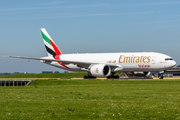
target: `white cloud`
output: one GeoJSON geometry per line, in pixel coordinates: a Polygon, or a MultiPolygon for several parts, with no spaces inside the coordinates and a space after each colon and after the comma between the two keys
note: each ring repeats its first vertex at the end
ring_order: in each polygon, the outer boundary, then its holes
{"type": "Polygon", "coordinates": [[[107,6],[107,4],[95,4],[91,5],[85,5],[73,6],[69,6],[55,7],[36,7],[22,8],[3,8],[5,9],[1,8],[0,11],[14,11],[29,10],[37,10],[50,9],[54,9],[69,8],[89,8],[100,7],[107,6]]]}
{"type": "Polygon", "coordinates": [[[3,20],[21,20],[36,19],[46,19],[61,18],[76,17],[86,17],[101,16],[108,16],[123,15],[132,15],[147,14],[151,14],[154,12],[134,12],[130,13],[107,13],[91,14],[86,14],[70,13],[61,13],[57,14],[59,13],[55,14],[56,13],[50,14],[46,14],[35,16],[30,17],[28,18],[29,17],[19,18],[14,18],[10,19],[12,18],[6,19],[0,19],[3,20]]]}
{"type": "Polygon", "coordinates": [[[167,5],[176,4],[180,4],[180,1],[175,1],[177,2],[154,2],[146,3],[142,3],[128,4],[130,3],[124,4],[117,4],[109,5],[109,7],[117,8],[122,7],[132,7],[145,6],[150,6],[163,5],[167,5]]]}
{"type": "Polygon", "coordinates": [[[157,24],[170,23],[179,22],[180,20],[172,20],[168,21],[159,21],[147,22],[133,23],[123,24],[125,25],[129,25],[142,24],[157,24]]]}
{"type": "MultiPolygon", "coordinates": [[[[175,1],[177,2],[157,2],[147,3],[131,4],[111,4],[103,3],[99,4],[83,5],[72,5],[68,6],[54,7],[37,7],[21,8],[1,8],[0,11],[14,11],[29,10],[36,10],[51,9],[55,9],[70,8],[87,8],[102,7],[111,7],[113,8],[118,7],[116,8],[123,7],[128,7],[139,6],[143,6],[158,5],[164,5],[175,4],[179,4],[180,2],[180,1],[175,1]]],[[[43,5],[55,5],[65,3],[65,1],[61,1],[59,2],[43,3],[43,5]]]]}
{"type": "Polygon", "coordinates": [[[65,1],[58,1],[60,2],[56,2],[44,3],[41,5],[55,5],[59,4],[66,3],[65,1]]]}
{"type": "Polygon", "coordinates": [[[138,4],[141,5],[160,5],[173,4],[179,4],[180,2],[180,1],[175,1],[177,2],[158,2],[146,3],[138,4]]]}
{"type": "Polygon", "coordinates": [[[177,2],[156,2],[146,3],[132,4],[124,4],[120,6],[123,7],[130,7],[143,6],[150,6],[161,5],[165,5],[176,4],[180,4],[180,1],[175,1],[177,2]]]}

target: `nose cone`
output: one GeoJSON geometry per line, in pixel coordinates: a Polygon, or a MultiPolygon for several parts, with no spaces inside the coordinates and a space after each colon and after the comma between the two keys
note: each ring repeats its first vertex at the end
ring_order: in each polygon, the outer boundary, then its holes
{"type": "Polygon", "coordinates": [[[171,65],[173,68],[176,64],[176,63],[173,59],[173,61],[171,61],[171,65]]]}

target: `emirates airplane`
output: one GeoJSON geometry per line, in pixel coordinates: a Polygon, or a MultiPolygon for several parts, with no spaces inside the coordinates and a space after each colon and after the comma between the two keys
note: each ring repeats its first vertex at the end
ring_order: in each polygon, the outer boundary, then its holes
{"type": "Polygon", "coordinates": [[[143,52],[115,53],[97,53],[75,54],[64,54],[60,51],[55,43],[47,32],[45,28],[42,28],[41,31],[46,50],[48,55],[47,57],[35,58],[24,57],[16,56],[10,56],[8,57],[26,59],[39,60],[44,63],[60,68],[71,71],[87,71],[91,75],[97,77],[108,77],[112,72],[112,75],[117,72],[131,73],[135,75],[141,74],[145,76],[149,75],[149,73],[158,73],[158,75],[159,79],[163,79],[163,75],[164,71],[173,67],[177,64],[176,63],[170,56],[164,54],[153,52],[143,52]]]}

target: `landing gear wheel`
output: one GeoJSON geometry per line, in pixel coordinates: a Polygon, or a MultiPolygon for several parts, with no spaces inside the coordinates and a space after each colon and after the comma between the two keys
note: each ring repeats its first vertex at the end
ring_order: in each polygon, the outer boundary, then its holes
{"type": "Polygon", "coordinates": [[[96,77],[88,75],[89,76],[84,76],[84,79],[96,79],[96,77]]]}
{"type": "Polygon", "coordinates": [[[115,72],[112,72],[110,77],[109,75],[107,78],[107,79],[111,79],[116,78],[114,79],[119,79],[119,76],[115,75],[115,72]]]}
{"type": "Polygon", "coordinates": [[[159,79],[163,79],[164,78],[163,74],[159,74],[158,77],[159,79]]]}
{"type": "Polygon", "coordinates": [[[107,79],[111,79],[116,78],[114,79],[119,79],[119,76],[108,76],[107,79]]]}

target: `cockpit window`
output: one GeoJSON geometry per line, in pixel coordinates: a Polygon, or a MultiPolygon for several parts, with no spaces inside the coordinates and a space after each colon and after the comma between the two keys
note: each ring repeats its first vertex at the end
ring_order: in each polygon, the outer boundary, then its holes
{"type": "Polygon", "coordinates": [[[171,58],[165,58],[165,61],[174,60],[171,58]]]}

